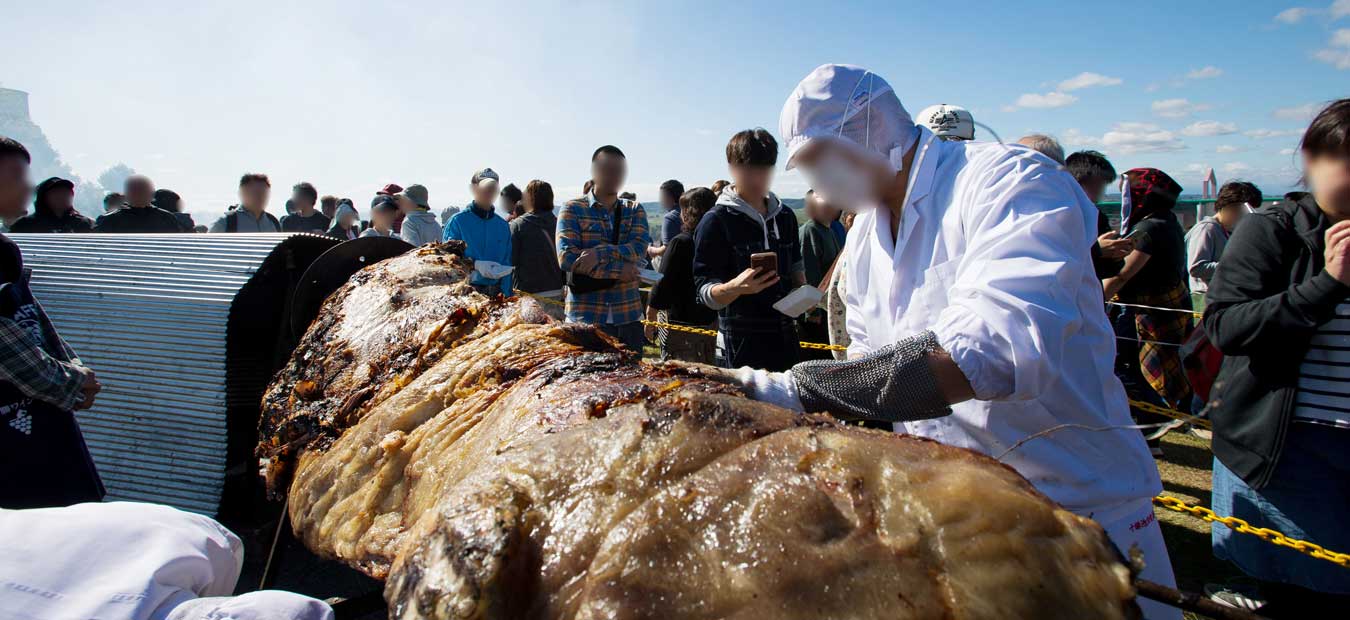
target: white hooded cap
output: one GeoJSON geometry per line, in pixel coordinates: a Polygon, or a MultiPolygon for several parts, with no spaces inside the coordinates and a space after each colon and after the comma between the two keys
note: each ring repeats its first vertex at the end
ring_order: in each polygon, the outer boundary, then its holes
{"type": "Polygon", "coordinates": [[[887,159],[898,148],[902,154],[916,142],[919,130],[891,87],[884,79],[865,69],[851,65],[827,64],[816,68],[801,81],[787,99],[780,116],[780,132],[787,147],[786,167],[790,170],[794,167],[794,157],[809,141],[820,138],[839,139],[887,159]]]}

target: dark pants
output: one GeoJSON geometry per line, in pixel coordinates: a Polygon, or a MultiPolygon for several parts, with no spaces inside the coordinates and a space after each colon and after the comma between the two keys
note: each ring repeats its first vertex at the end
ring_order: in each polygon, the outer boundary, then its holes
{"type": "Polygon", "coordinates": [[[605,333],[619,340],[624,346],[638,355],[642,354],[646,339],[643,326],[639,320],[627,323],[619,324],[598,324],[599,329],[605,333]]]}
{"type": "Polygon", "coordinates": [[[748,326],[742,322],[731,326],[724,320],[719,325],[724,347],[723,362],[725,367],[734,368],[745,366],[773,371],[786,371],[799,361],[801,356],[798,337],[792,320],[768,321],[760,325],[748,326]]]}

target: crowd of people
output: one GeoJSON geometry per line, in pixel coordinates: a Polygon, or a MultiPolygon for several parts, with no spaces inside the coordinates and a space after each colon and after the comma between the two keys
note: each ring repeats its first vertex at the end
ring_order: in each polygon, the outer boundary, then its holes
{"type": "MultiPolygon", "coordinates": [[[[1131,399],[1209,419],[1213,425],[1214,511],[1346,552],[1350,537],[1335,519],[1350,512],[1346,450],[1350,441],[1350,99],[1331,103],[1312,121],[1301,141],[1306,187],[1270,205],[1252,183],[1232,180],[1217,191],[1212,214],[1185,231],[1175,212],[1184,189],[1162,169],[1140,167],[1119,174],[1104,153],[1069,153],[1053,137],[1034,133],[1007,145],[975,141],[971,114],[957,106],[934,106],[914,123],[885,79],[858,67],[825,64],[802,80],[781,111],[779,139],[760,127],[735,133],[724,148],[729,179],[690,189],[675,179],[659,186],[660,232],[649,232],[646,209],[625,188],[627,156],[612,144],[594,150],[583,195],[558,203],[550,183],[533,179],[521,190],[487,167],[469,176],[469,204],[433,215],[426,186],[388,184],[376,192],[364,223],[350,199],[319,195],[312,183],[296,183],[280,220],[268,212],[270,180],[254,172],[239,178],[239,200],[206,230],[184,213],[182,197],[137,174],[104,201],[107,212],[93,222],[73,210],[74,183],[54,177],[31,189],[26,179],[27,153],[14,141],[0,141],[0,215],[14,233],[302,232],[348,239],[397,236],[414,246],[459,239],[475,266],[470,284],[483,295],[530,295],[561,306],[565,320],[593,324],[636,353],[654,343],[661,358],[725,365],[759,399],[809,411],[824,411],[991,454],[1014,468],[1067,509],[1094,517],[1122,550],[1137,547],[1149,558],[1142,576],[1165,585],[1175,581],[1150,500],[1162,488],[1155,463],[1160,437],[1185,422],[1129,407],[1131,399]],[[770,188],[780,160],[808,180],[801,220],[770,188]],[[1096,206],[1113,186],[1122,194],[1118,222],[1096,206]],[[840,345],[836,355],[799,346],[802,340],[840,345]],[[34,212],[19,218],[31,192],[34,212]]],[[[58,459],[49,451],[24,457],[51,465],[61,491],[40,496],[5,483],[0,506],[59,506],[101,498],[103,492],[71,412],[92,406],[100,384],[54,329],[30,294],[17,245],[3,239],[0,407],[20,407],[64,442],[58,459]]],[[[1282,618],[1350,601],[1350,571],[1216,526],[1213,551],[1259,581],[1259,591],[1215,585],[1214,599],[1282,618]]],[[[1179,618],[1174,609],[1144,605],[1147,618],[1179,618]]]]}

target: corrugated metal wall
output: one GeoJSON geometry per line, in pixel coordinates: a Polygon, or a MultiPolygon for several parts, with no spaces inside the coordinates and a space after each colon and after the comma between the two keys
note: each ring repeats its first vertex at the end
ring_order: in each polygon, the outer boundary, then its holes
{"type": "Polygon", "coordinates": [[[77,415],[108,492],[108,499],[158,502],[210,515],[219,505],[226,469],[227,324],[235,297],[287,234],[235,234],[231,235],[10,235],[21,246],[26,264],[33,269],[32,289],[60,332],[86,364],[98,374],[103,387],[94,407],[77,415]]]}

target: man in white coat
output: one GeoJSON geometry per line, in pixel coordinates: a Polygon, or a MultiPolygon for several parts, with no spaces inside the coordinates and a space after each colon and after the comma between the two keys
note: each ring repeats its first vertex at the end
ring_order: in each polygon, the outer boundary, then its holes
{"type": "MultiPolygon", "coordinates": [[[[985,453],[1015,468],[1039,489],[1071,511],[1096,519],[1123,553],[1137,545],[1147,565],[1140,577],[1170,586],[1175,581],[1150,498],[1162,489],[1157,469],[1138,430],[1132,428],[1125,392],[1113,373],[1114,337],[1102,309],[1102,291],[1088,254],[1096,234],[1096,210],[1069,175],[1040,153],[999,144],[943,141],[914,123],[884,79],[856,66],[823,65],[807,76],[788,98],[779,121],[789,168],[799,168],[814,190],[833,204],[859,212],[844,248],[849,361],[806,361],[785,374],[740,370],[758,398],[796,408],[894,422],[896,430],[985,453]]],[[[1181,618],[1179,610],[1142,601],[1147,618],[1181,618]]]]}

